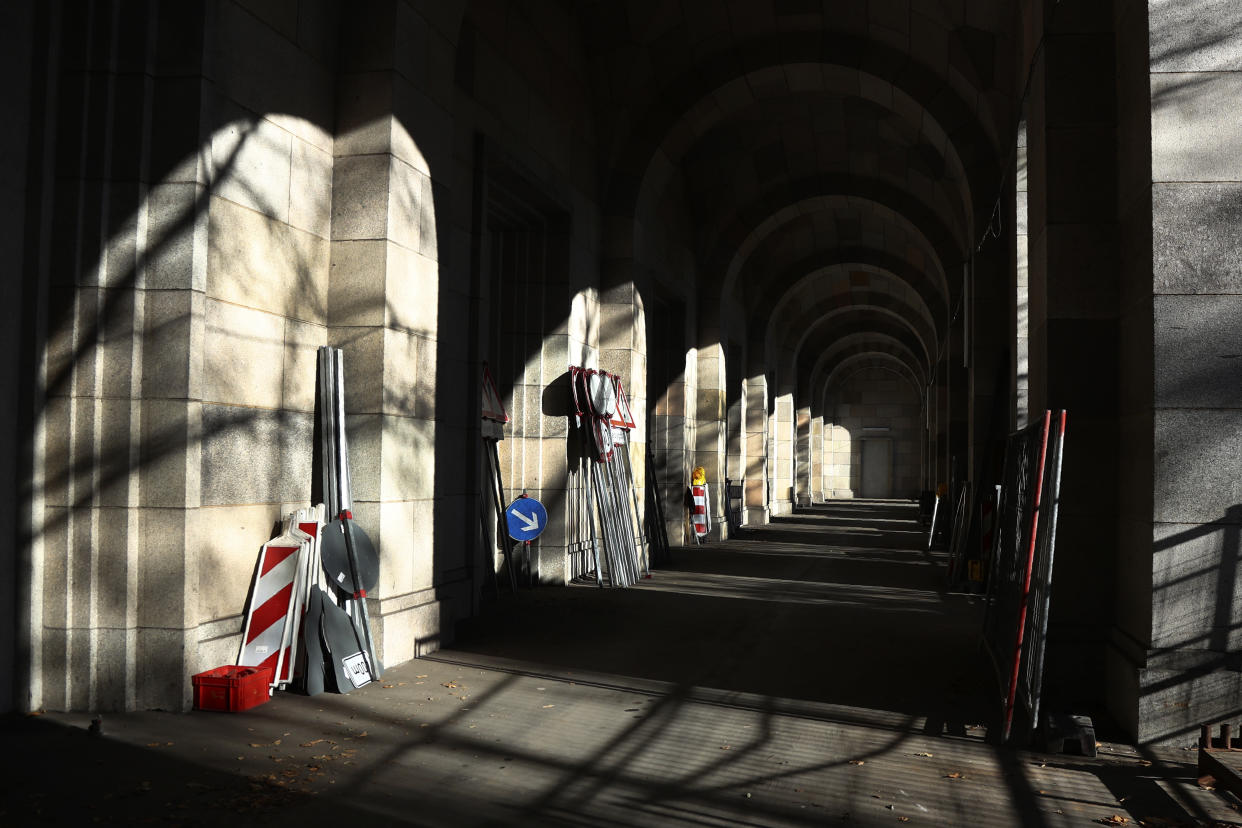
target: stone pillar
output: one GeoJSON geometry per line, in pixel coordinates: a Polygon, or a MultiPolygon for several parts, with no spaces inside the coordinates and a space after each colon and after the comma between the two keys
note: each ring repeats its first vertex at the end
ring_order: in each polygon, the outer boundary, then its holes
{"type": "Polygon", "coordinates": [[[747,379],[745,393],[745,476],[744,489],[746,524],[751,525],[762,525],[768,523],[769,515],[767,495],[768,457],[767,377],[763,372],[755,372],[747,379]]]}
{"type": "Polygon", "coordinates": [[[465,396],[435,394],[439,374],[466,377],[465,359],[451,365],[439,355],[440,330],[458,330],[464,318],[440,319],[443,307],[461,307],[440,294],[440,222],[448,210],[440,183],[448,175],[451,157],[432,137],[452,128],[447,112],[420,85],[426,78],[405,65],[408,55],[396,45],[419,41],[426,24],[400,4],[369,4],[368,15],[343,15],[344,57],[338,87],[338,133],[333,157],[329,342],[344,350],[347,424],[350,439],[355,516],[376,542],[380,557],[380,585],[368,598],[378,656],[392,665],[437,648],[452,631],[441,627],[441,616],[452,617],[444,599],[468,600],[461,594],[462,544],[441,543],[436,531],[461,533],[461,523],[448,514],[463,502],[466,448],[460,438],[469,432],[465,396]]]}
{"type": "Polygon", "coordinates": [[[189,708],[192,674],[236,659],[242,615],[258,550],[281,515],[310,498],[315,345],[325,341],[331,166],[331,55],[318,49],[324,30],[285,19],[260,21],[234,6],[190,2],[165,6],[119,5],[86,19],[51,16],[47,35],[61,61],[49,68],[55,125],[40,151],[58,150],[40,210],[50,217],[39,274],[47,293],[44,405],[36,430],[30,585],[31,657],[28,706],[58,709],[189,708]],[[292,98],[305,105],[292,116],[292,98]]]}
{"type": "Polygon", "coordinates": [[[726,380],[724,349],[718,344],[700,346],[697,350],[695,433],[695,448],[690,466],[704,468],[709,485],[712,539],[721,539],[727,535],[725,505],[725,483],[727,475],[725,390],[726,380]]]}
{"type": "Polygon", "coordinates": [[[195,534],[200,500],[204,316],[207,252],[205,193],[210,168],[201,150],[210,133],[204,114],[203,8],[187,4],[173,13],[179,34],[149,39],[145,23],[118,50],[113,34],[128,23],[118,9],[91,22],[50,15],[39,37],[47,42],[48,97],[40,106],[54,106],[54,128],[35,138],[31,150],[46,160],[36,220],[46,215],[49,224],[31,229],[44,253],[28,287],[44,297],[46,340],[36,384],[28,582],[20,590],[27,600],[29,681],[20,705],[28,708],[122,710],[154,706],[182,709],[188,705],[197,625],[195,534]],[[144,159],[140,147],[159,130],[160,119],[182,118],[184,163],[172,171],[158,159],[144,159]],[[170,81],[165,75],[173,62],[186,79],[170,81]],[[178,52],[161,61],[160,43],[178,52]],[[149,106],[152,118],[134,117],[149,106]]]}
{"type": "Polygon", "coordinates": [[[770,439],[771,449],[769,475],[772,490],[769,507],[773,515],[791,514],[793,506],[793,488],[795,429],[793,391],[789,389],[777,395],[774,401],[770,439]]]}
{"type": "Polygon", "coordinates": [[[986,245],[975,260],[972,274],[968,323],[971,327],[970,348],[969,394],[971,401],[971,461],[967,471],[977,486],[994,484],[1001,479],[1005,437],[1012,428],[1011,361],[1015,339],[1014,326],[1015,316],[1010,305],[1012,294],[1007,287],[1012,281],[1001,276],[1009,270],[1010,251],[998,241],[986,245]]]}
{"type": "MultiPolygon", "coordinates": [[[[0,621],[0,674],[11,677],[0,688],[0,714],[24,705],[24,694],[17,689],[28,680],[28,667],[18,662],[18,645],[28,652],[31,618],[27,606],[30,591],[22,573],[28,572],[29,550],[12,541],[15,536],[29,536],[31,508],[21,501],[27,494],[17,482],[29,474],[29,452],[33,442],[29,433],[32,410],[29,380],[35,375],[23,346],[24,326],[39,318],[40,293],[20,263],[31,261],[29,245],[37,238],[34,218],[25,216],[27,187],[43,181],[43,172],[36,160],[43,158],[39,147],[30,141],[26,130],[9,129],[0,134],[0,156],[9,160],[0,170],[0,221],[8,229],[0,239],[0,259],[12,263],[6,285],[7,299],[0,311],[0,349],[10,357],[0,364],[0,393],[9,403],[0,407],[0,441],[14,448],[0,455],[0,518],[11,527],[10,542],[0,556],[10,576],[0,586],[0,605],[11,608],[0,621]]],[[[31,111],[32,57],[36,40],[34,3],[10,4],[6,26],[0,32],[0,70],[8,80],[7,94],[0,106],[0,117],[7,123],[25,123],[31,111]]]]}
{"type": "Polygon", "coordinates": [[[966,319],[960,318],[949,330],[948,352],[946,356],[950,387],[950,419],[949,423],[950,463],[949,480],[956,483],[965,480],[969,474],[970,443],[969,436],[969,408],[972,401],[969,396],[968,370],[964,363],[965,333],[966,319]]]}
{"type": "Polygon", "coordinates": [[[934,368],[931,398],[932,402],[931,433],[933,437],[931,459],[932,489],[936,488],[942,483],[949,484],[951,447],[950,440],[951,406],[948,357],[945,357],[934,368]]]}
{"type": "MultiPolygon", "coordinates": [[[[687,385],[689,369],[686,343],[689,339],[684,302],[664,302],[653,297],[647,312],[649,323],[646,342],[647,388],[651,414],[648,430],[648,439],[654,466],[659,476],[658,482],[669,542],[677,546],[690,540],[685,500],[689,479],[687,434],[693,421],[687,414],[687,385]]],[[[601,352],[606,347],[605,342],[611,340],[606,305],[601,331],[601,352]]],[[[614,336],[625,337],[619,330],[614,336]]]]}
{"type": "MultiPolygon", "coordinates": [[[[575,364],[583,349],[582,338],[573,332],[567,314],[571,308],[570,237],[565,228],[557,227],[555,231],[543,234],[544,257],[542,307],[538,309],[538,327],[542,339],[538,376],[528,377],[524,393],[523,420],[533,426],[528,428],[528,438],[538,439],[538,477],[522,482],[548,509],[549,517],[547,527],[534,546],[538,579],[542,584],[567,584],[566,559],[568,548],[569,489],[568,460],[569,418],[562,415],[560,406],[569,406],[568,400],[555,398],[567,387],[557,381],[568,365],[575,364]]],[[[629,375],[622,377],[622,384],[638,427],[630,435],[630,466],[635,475],[635,485],[640,491],[643,484],[643,447],[645,396],[634,396],[644,391],[644,371],[631,368],[629,375]]],[[[641,308],[637,324],[642,327],[641,308]]]]}
{"type": "Polygon", "coordinates": [[[816,416],[811,421],[809,475],[810,499],[812,503],[821,503],[825,500],[824,489],[824,477],[825,425],[822,417],[816,416]]]}
{"type": "Polygon", "coordinates": [[[1015,185],[1014,214],[1015,240],[1014,287],[1010,297],[1014,325],[1012,346],[1009,350],[1013,363],[1013,380],[1014,398],[1012,404],[1014,415],[1013,429],[1023,427],[1029,423],[1031,407],[1030,394],[1030,236],[1029,229],[1030,221],[1028,124],[1024,113],[1016,137],[1014,179],[1015,185]]]}
{"type": "Polygon", "coordinates": [[[811,506],[812,444],[812,427],[811,410],[809,406],[799,406],[795,413],[795,443],[794,447],[795,504],[799,506],[811,506]]]}
{"type": "Polygon", "coordinates": [[[732,345],[727,352],[727,447],[727,476],[736,484],[743,485],[743,500],[741,506],[741,520],[745,522],[746,509],[744,492],[746,473],[746,382],[741,373],[742,368],[741,353],[732,345]]]}
{"type": "Polygon", "coordinates": [[[1081,677],[1103,660],[1111,611],[1109,599],[1116,548],[1116,529],[1099,517],[1117,513],[1118,393],[1117,185],[1116,72],[1112,10],[1104,6],[1057,9],[1045,34],[1045,47],[1035,66],[1027,110],[1028,253],[1029,421],[1037,421],[1046,409],[1067,409],[1068,419],[1056,547],[1073,552],[1056,557],[1049,623],[1045,684],[1049,691],[1084,704],[1100,700],[1081,677]]]}
{"type": "Polygon", "coordinates": [[[1117,629],[1113,662],[1112,705],[1141,741],[1191,745],[1196,724],[1232,715],[1242,691],[1240,671],[1242,607],[1237,571],[1242,533],[1242,456],[1236,449],[1242,421],[1237,399],[1242,307],[1242,168],[1242,126],[1236,116],[1236,102],[1242,95],[1242,7],[1203,0],[1183,3],[1117,3],[1120,131],[1136,140],[1120,143],[1121,312],[1120,327],[1122,430],[1125,448],[1120,459],[1122,529],[1119,539],[1117,629]],[[1151,136],[1149,168],[1141,137],[1151,136]]]}

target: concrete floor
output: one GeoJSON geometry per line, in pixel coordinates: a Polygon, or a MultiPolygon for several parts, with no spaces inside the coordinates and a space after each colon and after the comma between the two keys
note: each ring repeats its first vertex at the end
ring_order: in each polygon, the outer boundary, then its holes
{"type": "Polygon", "coordinates": [[[1196,784],[1193,751],[1148,751],[1104,741],[1097,759],[998,748],[986,739],[997,695],[977,647],[981,599],[942,591],[943,559],[925,554],[911,504],[848,502],[819,507],[724,543],[674,550],[674,562],[634,589],[613,591],[578,585],[505,595],[486,617],[462,630],[454,647],[386,672],[383,682],[345,696],[277,694],[269,703],[242,714],[151,712],[105,716],[102,739],[87,735],[87,715],[47,714],[5,721],[0,825],[695,825],[1174,825],[1239,825],[1232,799],[1196,784]]]}

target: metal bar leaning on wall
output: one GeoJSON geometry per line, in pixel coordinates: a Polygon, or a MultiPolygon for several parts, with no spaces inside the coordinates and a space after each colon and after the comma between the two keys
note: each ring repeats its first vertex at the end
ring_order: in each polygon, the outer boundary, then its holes
{"type": "Polygon", "coordinates": [[[1009,741],[1012,734],[1015,708],[1020,701],[1029,715],[1028,735],[1037,727],[1059,493],[1065,414],[1063,410],[1054,418],[1049,410],[1041,420],[1008,436],[1000,497],[997,508],[983,628],[983,642],[992,661],[1000,690],[1003,715],[1002,741],[1009,741]]]}

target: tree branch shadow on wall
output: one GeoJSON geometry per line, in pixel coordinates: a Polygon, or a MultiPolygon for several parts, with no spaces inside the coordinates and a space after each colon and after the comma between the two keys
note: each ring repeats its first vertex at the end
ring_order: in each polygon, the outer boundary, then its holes
{"type": "Polygon", "coordinates": [[[1168,577],[1153,585],[1153,623],[1171,624],[1153,631],[1149,667],[1169,674],[1140,686],[1140,699],[1151,705],[1164,696],[1159,709],[1149,709],[1153,719],[1163,712],[1169,721],[1158,724],[1156,739],[1189,739],[1198,733],[1200,725],[1242,718],[1242,654],[1239,650],[1239,635],[1242,631],[1242,597],[1239,593],[1239,562],[1242,557],[1242,503],[1229,507],[1219,519],[1160,539],[1153,544],[1155,559],[1153,577],[1167,572],[1168,577]],[[1215,698],[1202,699],[1192,685],[1215,673],[1227,683],[1215,698]],[[1206,721],[1185,722],[1182,711],[1191,707],[1193,702],[1210,718],[1206,721]],[[1159,562],[1161,555],[1174,555],[1179,549],[1190,561],[1159,562]],[[1210,539],[1219,534],[1221,539],[1218,556],[1210,539]],[[1205,564],[1195,567],[1194,558],[1207,558],[1205,564]]]}
{"type": "MultiPolygon", "coordinates": [[[[1192,820],[1194,824],[1220,824],[1193,798],[1177,791],[1177,786],[1195,790],[1198,772],[1194,753],[1186,753],[1184,759],[1168,750],[1153,749],[1153,742],[1190,742],[1198,733],[1200,724],[1242,720],[1242,653],[1229,649],[1242,630],[1239,618],[1239,564],[1242,557],[1242,504],[1236,504],[1214,521],[1163,537],[1153,542],[1153,576],[1169,575],[1153,585],[1153,624],[1172,615],[1176,625],[1164,630],[1154,629],[1146,666],[1157,676],[1138,679],[1138,717],[1157,731],[1132,754],[1101,755],[1105,762],[1056,755],[1039,766],[1092,773],[1117,799],[1117,811],[1137,820],[1192,820]],[[1206,721],[1186,721],[1186,710],[1208,708],[1206,721]],[[1197,690],[1196,685],[1214,675],[1222,678],[1220,686],[1197,690]],[[1187,558],[1162,564],[1159,557],[1180,551],[1187,558]],[[1207,557],[1207,562],[1198,566],[1193,559],[1207,557]],[[1214,550],[1216,535],[1221,543],[1214,550]]],[[[1010,770],[1008,778],[1016,799],[1033,802],[1040,782],[1026,764],[1009,754],[1002,757],[1010,770]]],[[[1022,825],[1045,825],[1044,821],[1026,822],[1022,825]]]]}
{"type": "MultiPolygon", "coordinates": [[[[36,419],[27,426],[33,443],[35,423],[45,420],[49,441],[40,488],[36,494],[37,475],[26,474],[22,496],[27,503],[39,493],[47,505],[19,540],[20,549],[48,539],[52,563],[64,553],[75,571],[125,572],[131,567],[125,543],[107,534],[89,546],[75,545],[67,527],[75,518],[91,523],[93,509],[134,509],[160,503],[167,493],[158,484],[160,469],[197,447],[203,454],[201,473],[204,483],[236,477],[225,489],[244,491],[258,482],[265,493],[227,502],[253,502],[267,496],[276,502],[303,499],[282,483],[298,449],[281,436],[310,432],[296,423],[307,416],[279,407],[271,424],[264,420],[267,411],[224,405],[225,416],[203,418],[198,428],[191,419],[150,415],[147,407],[164,399],[177,403],[176,393],[167,393],[167,371],[181,371],[182,383],[193,369],[182,360],[213,357],[197,353],[189,334],[197,311],[191,301],[164,318],[137,305],[139,293],[151,304],[168,293],[149,290],[140,277],[167,254],[175,254],[209,213],[210,203],[225,184],[271,214],[274,208],[238,174],[237,162],[255,136],[256,118],[241,127],[241,137],[227,154],[216,156],[210,177],[184,209],[149,223],[145,244],[137,246],[126,270],[115,271],[116,256],[95,262],[80,258],[78,268],[57,270],[66,260],[53,256],[47,311],[48,364],[36,419]],[[243,458],[230,449],[222,475],[213,466],[210,447],[228,442],[262,446],[276,436],[277,467],[254,468],[246,477],[243,458]],[[120,420],[99,420],[82,399],[98,400],[120,420]],[[140,337],[144,345],[141,366],[132,354],[140,337]],[[106,282],[94,279],[108,263],[106,282]],[[107,408],[111,399],[123,404],[107,408]]],[[[181,595],[186,579],[231,565],[207,548],[193,570],[176,570],[140,555],[135,582],[143,595],[181,595]]],[[[102,246],[105,258],[116,240],[125,241],[147,209],[155,209],[135,184],[115,187],[114,198],[103,208],[116,235],[102,246]],[[131,213],[118,215],[126,192],[131,213]]],[[[285,244],[280,255],[292,264],[297,281],[291,289],[305,300],[303,307],[312,318],[326,313],[314,289],[312,266],[294,246],[285,244]]],[[[94,211],[91,188],[78,186],[45,195],[55,215],[94,211]]],[[[98,593],[98,612],[109,618],[123,612],[138,596],[109,588],[86,577],[88,588],[98,593]]],[[[65,623],[45,613],[32,632],[36,640],[43,638],[38,625],[65,623]]],[[[190,164],[203,162],[195,156],[213,151],[210,143],[189,153],[190,164]]],[[[112,709],[123,704],[121,699],[99,698],[99,709],[112,709]]],[[[174,293],[191,294],[194,288],[188,271],[180,273],[185,288],[174,293]]],[[[65,590],[65,608],[87,598],[65,590]]],[[[212,249],[219,243],[217,232],[205,234],[212,249]]],[[[30,664],[31,652],[19,652],[20,662],[30,664]]],[[[61,702],[72,707],[82,702],[75,696],[61,702]]],[[[183,665],[170,663],[166,669],[182,672],[183,665]]],[[[161,669],[145,661],[142,671],[161,669]]],[[[60,656],[48,654],[48,663],[55,665],[60,656]]],[[[20,580],[30,583],[28,568],[20,580]]],[[[273,343],[283,353],[287,343],[273,343]]]]}

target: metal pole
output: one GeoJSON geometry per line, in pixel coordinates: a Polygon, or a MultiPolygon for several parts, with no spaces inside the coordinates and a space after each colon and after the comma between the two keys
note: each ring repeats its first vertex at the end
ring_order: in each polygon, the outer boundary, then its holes
{"type": "Polygon", "coordinates": [[[517,583],[511,551],[511,544],[506,532],[501,532],[500,527],[504,520],[503,516],[505,512],[501,479],[500,464],[498,449],[498,440],[489,440],[492,449],[491,454],[493,464],[493,489],[496,499],[496,512],[498,524],[498,535],[509,576],[511,589],[516,595],[517,583]]]}
{"type": "MultiPolygon", "coordinates": [[[[603,586],[605,573],[604,563],[608,558],[608,531],[604,516],[604,509],[600,497],[598,487],[598,465],[592,460],[588,460],[588,495],[590,499],[591,525],[592,537],[598,582],[603,586]],[[596,522],[600,531],[596,532],[596,522]]],[[[615,586],[615,573],[610,565],[607,571],[608,586],[615,586]]]]}
{"type": "Polygon", "coordinates": [[[318,356],[320,379],[319,395],[320,411],[321,478],[326,512],[325,522],[335,519],[339,512],[339,493],[337,485],[336,418],[336,386],[333,349],[324,346],[319,349],[318,356]]]}
{"type": "Polygon", "coordinates": [[[629,431],[627,429],[624,433],[624,455],[626,484],[630,491],[635,523],[637,527],[642,553],[642,570],[644,575],[650,575],[649,561],[650,558],[645,530],[643,525],[642,514],[639,506],[637,494],[633,481],[632,465],[630,455],[629,431]]]}
{"type": "Polygon", "coordinates": [[[607,471],[597,468],[595,479],[598,487],[597,494],[601,507],[601,524],[605,530],[605,549],[609,561],[610,579],[614,586],[628,587],[627,574],[619,557],[620,546],[612,501],[607,481],[607,471]]]}
{"type": "Polygon", "coordinates": [[[639,575],[636,544],[633,529],[633,522],[628,499],[624,496],[625,486],[620,461],[616,459],[614,449],[614,459],[612,463],[612,477],[616,490],[615,494],[618,507],[618,519],[623,529],[623,535],[625,543],[623,548],[628,572],[632,583],[637,582],[639,575]]]}
{"type": "Polygon", "coordinates": [[[595,506],[592,488],[593,484],[593,461],[588,454],[583,456],[583,490],[585,494],[585,514],[590,536],[592,550],[595,564],[596,580],[599,587],[604,586],[600,545],[595,526],[595,506]]]}
{"type": "Polygon", "coordinates": [[[338,493],[340,504],[340,511],[352,511],[352,491],[345,420],[344,397],[343,352],[339,349],[335,349],[336,395],[338,421],[336,425],[339,461],[337,470],[339,481],[338,493]]]}
{"type": "Polygon", "coordinates": [[[633,584],[631,561],[627,550],[632,547],[632,539],[627,539],[628,529],[623,527],[624,513],[623,504],[616,490],[615,465],[610,461],[605,461],[606,468],[603,483],[608,495],[609,518],[614,540],[614,555],[626,586],[633,584]]]}

